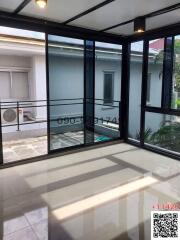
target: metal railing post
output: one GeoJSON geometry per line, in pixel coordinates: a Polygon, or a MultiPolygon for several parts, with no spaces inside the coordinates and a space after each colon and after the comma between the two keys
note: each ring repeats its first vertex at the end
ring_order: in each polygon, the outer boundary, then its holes
{"type": "Polygon", "coordinates": [[[86,122],[87,124],[86,119],[86,101],[83,97],[83,120],[82,118],[83,122],[82,120],[83,124],[84,130],[84,144],[86,144],[86,136],[87,138],[86,133],[86,122]]]}
{"type": "Polygon", "coordinates": [[[19,102],[17,102],[17,131],[20,131],[20,126],[19,123],[20,125],[19,116],[19,102]]]}
{"type": "Polygon", "coordinates": [[[0,164],[3,164],[3,147],[2,140],[3,142],[2,137],[2,122],[1,113],[2,115],[1,108],[1,101],[0,103],[0,164]]]}
{"type": "Polygon", "coordinates": [[[119,118],[118,125],[120,126],[118,126],[120,134],[121,136],[121,121],[122,117],[121,110],[121,101],[119,101],[119,118]]]}

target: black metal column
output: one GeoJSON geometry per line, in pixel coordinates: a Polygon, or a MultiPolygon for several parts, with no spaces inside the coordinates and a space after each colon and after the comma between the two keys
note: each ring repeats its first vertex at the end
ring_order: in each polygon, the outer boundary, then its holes
{"type": "Polygon", "coordinates": [[[94,126],[95,106],[95,41],[85,40],[84,43],[85,44],[84,48],[84,137],[84,142],[85,144],[89,144],[94,142],[94,126]]]}
{"type": "Polygon", "coordinates": [[[120,116],[119,115],[120,123],[120,135],[122,139],[127,140],[128,138],[128,131],[129,105],[129,85],[130,67],[130,44],[128,43],[122,45],[122,69],[121,95],[121,101],[120,116]]]}
{"type": "Polygon", "coordinates": [[[46,59],[46,90],[47,94],[46,98],[47,97],[46,101],[47,107],[47,150],[49,154],[50,152],[50,124],[50,107],[51,103],[50,102],[49,89],[50,91],[49,86],[50,88],[49,83],[49,59],[48,42],[48,35],[46,32],[45,39],[45,43],[46,59]]]}
{"type": "Polygon", "coordinates": [[[165,38],[165,40],[164,57],[163,70],[163,74],[162,93],[162,108],[165,109],[170,109],[171,107],[172,88],[172,83],[173,69],[173,65],[174,47],[174,37],[169,37],[165,38]]]}
{"type": "Polygon", "coordinates": [[[2,137],[2,130],[1,117],[1,102],[0,104],[0,164],[3,164],[3,150],[2,137]]]}

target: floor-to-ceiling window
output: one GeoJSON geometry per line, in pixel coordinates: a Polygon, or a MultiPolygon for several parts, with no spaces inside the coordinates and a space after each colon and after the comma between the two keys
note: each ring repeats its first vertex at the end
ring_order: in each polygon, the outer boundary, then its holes
{"type": "Polygon", "coordinates": [[[47,154],[47,122],[46,89],[45,40],[45,34],[43,33],[18,29],[6,27],[0,27],[0,96],[1,126],[2,136],[3,158],[4,163],[8,163],[42,155],[47,154]]]}
{"type": "Polygon", "coordinates": [[[141,143],[141,146],[149,147],[163,151],[169,152],[170,154],[179,155],[180,149],[180,113],[179,109],[180,85],[180,66],[180,36],[172,36],[131,43],[130,62],[129,98],[129,111],[128,134],[129,139],[141,143]]]}
{"type": "Polygon", "coordinates": [[[129,115],[128,124],[128,138],[135,141],[140,141],[140,132],[141,112],[141,97],[142,79],[143,49],[143,41],[138,41],[140,42],[135,42],[131,44],[130,55],[130,69],[129,90],[129,110],[128,117],[129,115]]]}
{"type": "Polygon", "coordinates": [[[3,163],[27,159],[46,154],[52,151],[75,146],[93,144],[98,142],[109,141],[120,138],[121,104],[121,64],[122,46],[117,44],[104,43],[91,40],[83,40],[53,35],[47,35],[47,48],[45,48],[45,34],[31,31],[2,27],[0,32],[5,33],[0,36],[0,78],[1,120],[2,141],[3,163]],[[48,123],[48,138],[47,135],[47,121],[48,123]],[[47,59],[45,53],[45,49],[47,49],[47,59]]]}
{"type": "Polygon", "coordinates": [[[152,40],[148,44],[148,50],[150,55],[150,52],[152,56],[148,58],[148,67],[146,73],[146,81],[148,81],[148,73],[151,72],[152,76],[151,80],[150,95],[150,101],[147,100],[144,115],[145,113],[144,138],[145,146],[152,146],[161,150],[165,150],[171,153],[180,154],[180,123],[179,100],[179,95],[180,89],[179,84],[180,80],[180,62],[179,58],[180,50],[180,39],[179,35],[174,37],[168,37],[152,40]]]}
{"type": "Polygon", "coordinates": [[[49,74],[48,78],[49,82],[49,114],[50,136],[50,150],[55,150],[78,145],[85,143],[84,142],[83,109],[84,85],[84,40],[75,39],[52,35],[48,35],[48,64],[49,74]]]}

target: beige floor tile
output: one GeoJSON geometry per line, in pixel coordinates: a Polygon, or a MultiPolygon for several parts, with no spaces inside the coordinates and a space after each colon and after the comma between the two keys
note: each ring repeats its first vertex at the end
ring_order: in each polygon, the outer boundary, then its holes
{"type": "Polygon", "coordinates": [[[175,174],[180,173],[180,162],[167,157],[144,150],[141,149],[137,151],[128,152],[120,154],[118,154],[112,155],[115,157],[128,163],[133,165],[144,169],[160,176],[161,177],[169,177],[174,175],[175,174]]]}
{"type": "Polygon", "coordinates": [[[33,228],[28,227],[30,228],[26,228],[20,231],[18,231],[12,234],[7,235],[3,237],[3,240],[39,240],[38,237],[37,237],[32,229],[33,228]]]}
{"type": "Polygon", "coordinates": [[[26,180],[30,187],[33,188],[48,184],[71,178],[82,174],[90,173],[95,171],[104,169],[110,167],[115,166],[116,164],[107,159],[103,158],[105,159],[100,159],[96,161],[86,163],[77,165],[78,166],[73,166],[68,168],[57,170],[41,174],[38,174],[34,176],[26,178],[26,180]]]}
{"type": "Polygon", "coordinates": [[[101,176],[85,181],[60,189],[55,190],[41,195],[42,197],[48,204],[52,209],[55,209],[67,204],[83,199],[87,197],[92,196],[98,193],[106,191],[112,188],[114,188],[118,186],[138,179],[143,176],[143,175],[131,169],[124,169],[122,170],[101,176]]]}
{"type": "Polygon", "coordinates": [[[180,203],[180,171],[179,162],[173,159],[140,149],[124,143],[101,148],[89,150],[25,165],[0,170],[0,239],[7,240],[88,240],[96,239],[99,240],[150,240],[151,212],[157,204],[174,203],[180,203]],[[94,203],[90,208],[79,209],[75,214],[63,219],[57,215],[59,209],[67,209],[73,204],[88,202],[87,199],[98,199],[98,204],[94,203]],[[121,194],[114,197],[115,189],[125,189],[125,194],[121,194]],[[101,199],[102,193],[109,196],[108,201],[101,199]],[[147,181],[146,187],[141,187],[142,181],[147,181]]]}

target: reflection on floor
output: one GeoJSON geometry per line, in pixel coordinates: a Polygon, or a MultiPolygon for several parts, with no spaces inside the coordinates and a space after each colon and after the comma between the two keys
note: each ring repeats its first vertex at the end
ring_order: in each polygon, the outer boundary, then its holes
{"type": "Polygon", "coordinates": [[[156,204],[175,203],[180,202],[180,163],[175,160],[122,143],[111,146],[85,151],[38,162],[6,169],[0,171],[0,239],[7,240],[46,240],[90,240],[94,239],[101,240],[117,239],[128,240],[150,240],[150,214],[156,204]]]}

